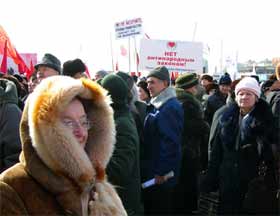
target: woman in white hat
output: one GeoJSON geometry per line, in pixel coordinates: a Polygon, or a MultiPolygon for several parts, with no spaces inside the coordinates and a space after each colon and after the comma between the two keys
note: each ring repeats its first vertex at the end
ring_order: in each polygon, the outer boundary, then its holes
{"type": "Polygon", "coordinates": [[[271,145],[273,144],[273,136],[274,130],[272,113],[267,103],[260,98],[260,87],[257,81],[251,77],[245,77],[237,85],[235,89],[236,99],[236,103],[229,104],[219,118],[218,125],[214,133],[213,148],[211,154],[206,177],[202,183],[202,189],[205,193],[219,189],[220,197],[219,214],[241,214],[246,212],[243,206],[243,202],[248,189],[248,183],[254,178],[258,176],[258,170],[259,164],[263,159],[267,167],[266,175],[271,177],[273,184],[275,183],[274,172],[274,162],[271,145]]]}

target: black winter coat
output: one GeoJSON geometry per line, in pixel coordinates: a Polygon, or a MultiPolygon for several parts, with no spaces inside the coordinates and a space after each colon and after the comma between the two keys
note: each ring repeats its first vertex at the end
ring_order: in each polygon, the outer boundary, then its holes
{"type": "Polygon", "coordinates": [[[213,149],[212,150],[209,163],[209,168],[206,177],[202,183],[202,190],[206,192],[214,191],[219,189],[220,195],[220,205],[219,210],[221,214],[238,214],[243,212],[242,208],[242,204],[245,195],[248,189],[248,184],[253,178],[257,176],[257,167],[261,159],[264,159],[268,167],[267,176],[271,178],[271,183],[275,185],[274,160],[271,145],[273,142],[273,136],[272,135],[274,131],[273,116],[267,103],[261,99],[256,104],[254,109],[244,117],[241,125],[239,124],[240,110],[236,103],[231,104],[226,107],[219,118],[217,127],[214,133],[213,149]],[[261,157],[258,152],[258,146],[261,147],[261,157]]]}
{"type": "Polygon", "coordinates": [[[0,79],[0,173],[17,163],[19,160],[19,155],[21,151],[21,145],[19,131],[19,126],[21,118],[22,113],[18,106],[18,99],[16,89],[16,87],[13,82],[9,81],[5,79],[0,79]]]}
{"type": "Polygon", "coordinates": [[[185,91],[181,89],[176,89],[177,98],[182,105],[184,112],[184,126],[182,138],[182,157],[180,174],[177,187],[176,185],[175,205],[175,209],[176,213],[184,213],[188,214],[197,209],[198,191],[198,175],[200,169],[204,169],[207,165],[208,159],[207,155],[208,147],[209,126],[207,122],[203,119],[203,112],[201,104],[192,94],[185,91]]]}
{"type": "Polygon", "coordinates": [[[280,88],[279,90],[273,91],[270,92],[267,97],[267,102],[270,104],[274,118],[275,127],[276,129],[274,133],[275,137],[275,143],[277,146],[279,154],[280,152],[280,88]]]}

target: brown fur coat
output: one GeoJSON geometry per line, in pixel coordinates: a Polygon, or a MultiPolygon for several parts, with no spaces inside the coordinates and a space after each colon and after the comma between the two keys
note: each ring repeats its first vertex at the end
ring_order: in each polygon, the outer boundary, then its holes
{"type": "Polygon", "coordinates": [[[112,110],[110,106],[110,100],[106,95],[106,91],[96,83],[87,79],[75,80],[69,77],[59,76],[53,76],[42,81],[28,98],[22,117],[20,131],[23,150],[20,157],[20,162],[0,175],[0,201],[1,215],[80,215],[84,216],[93,215],[126,215],[121,201],[112,185],[106,180],[105,169],[112,154],[115,141],[115,130],[112,110]],[[81,147],[70,130],[62,124],[58,117],[72,99],[77,96],[82,100],[88,117],[93,123],[93,127],[89,130],[89,134],[85,149],[81,147]]]}

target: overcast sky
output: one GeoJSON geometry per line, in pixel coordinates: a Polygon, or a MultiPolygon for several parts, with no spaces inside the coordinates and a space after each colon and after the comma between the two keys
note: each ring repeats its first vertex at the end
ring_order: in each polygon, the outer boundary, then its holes
{"type": "MultiPolygon", "coordinates": [[[[24,53],[38,53],[38,60],[42,57],[44,53],[49,52],[60,58],[62,62],[79,57],[85,61],[91,70],[96,71],[103,68],[108,70],[112,69],[112,64],[110,44],[110,35],[112,35],[113,51],[117,54],[120,44],[127,44],[126,40],[115,40],[114,27],[115,23],[123,20],[141,17],[143,21],[143,31],[153,39],[189,41],[195,40],[209,45],[210,49],[209,61],[212,66],[218,66],[222,52],[225,60],[229,55],[234,59],[237,54],[239,62],[251,59],[258,60],[280,56],[280,23],[279,12],[280,0],[173,0],[169,1],[165,0],[103,0],[99,1],[87,0],[50,0],[46,1],[38,0],[2,0],[1,4],[0,23],[6,31],[18,51],[24,53]],[[195,22],[197,27],[195,32],[195,22]]],[[[120,69],[126,70],[127,65],[120,65],[120,69]]],[[[137,45],[138,49],[139,44],[140,36],[137,36],[137,45]]],[[[114,54],[114,62],[117,55],[114,54]]]]}

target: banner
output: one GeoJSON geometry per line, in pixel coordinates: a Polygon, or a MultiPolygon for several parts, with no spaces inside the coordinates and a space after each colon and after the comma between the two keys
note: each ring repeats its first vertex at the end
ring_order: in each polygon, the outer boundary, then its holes
{"type": "Polygon", "coordinates": [[[127,20],[120,22],[115,23],[115,27],[116,39],[119,39],[128,37],[132,36],[139,35],[142,33],[142,20],[141,18],[137,18],[135,19],[127,20]]]}
{"type": "Polygon", "coordinates": [[[203,44],[198,42],[192,42],[170,41],[160,40],[142,39],[140,46],[140,69],[144,70],[149,71],[153,69],[158,66],[166,66],[170,73],[179,74],[187,72],[194,72],[200,75],[203,71],[203,44]]]}

